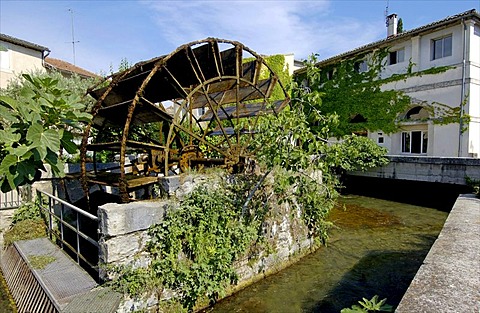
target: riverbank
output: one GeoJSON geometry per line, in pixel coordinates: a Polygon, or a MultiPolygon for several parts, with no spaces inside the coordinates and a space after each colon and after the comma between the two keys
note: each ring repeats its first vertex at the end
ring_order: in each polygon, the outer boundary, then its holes
{"type": "Polygon", "coordinates": [[[224,300],[205,312],[221,313],[234,312],[263,313],[267,312],[286,313],[307,312],[338,313],[343,308],[350,307],[363,297],[370,298],[377,294],[382,298],[388,298],[387,303],[397,306],[443,226],[448,213],[436,209],[354,195],[341,197],[342,205],[333,210],[330,219],[337,226],[332,231],[328,245],[307,256],[288,268],[255,284],[224,300]]]}
{"type": "Polygon", "coordinates": [[[396,311],[398,313],[423,312],[436,312],[440,313],[457,312],[480,312],[480,200],[472,195],[461,195],[457,200],[448,217],[442,230],[405,294],[396,311]]]}

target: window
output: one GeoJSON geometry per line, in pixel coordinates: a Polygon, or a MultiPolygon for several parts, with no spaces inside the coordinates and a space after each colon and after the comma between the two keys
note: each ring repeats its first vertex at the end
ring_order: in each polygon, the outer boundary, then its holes
{"type": "Polygon", "coordinates": [[[452,35],[451,35],[438,39],[432,41],[432,60],[434,60],[446,57],[452,55],[452,35]]]}
{"type": "Polygon", "coordinates": [[[479,36],[480,36],[480,25],[474,25],[474,35],[479,36]]]}
{"type": "Polygon", "coordinates": [[[3,69],[10,69],[10,53],[9,51],[5,46],[1,45],[0,46],[0,68],[3,69]]]}
{"type": "Polygon", "coordinates": [[[408,132],[402,132],[402,152],[405,153],[419,154],[423,154],[427,153],[428,139],[428,133],[425,131],[412,131],[408,132]]]}
{"type": "Polygon", "coordinates": [[[405,55],[405,51],[404,49],[400,49],[400,50],[393,51],[389,53],[389,65],[391,65],[404,62],[405,55]]]}
{"type": "Polygon", "coordinates": [[[205,114],[207,110],[206,107],[201,107],[197,109],[197,113],[199,117],[205,114]]]}
{"type": "Polygon", "coordinates": [[[367,60],[361,60],[363,61],[355,62],[354,67],[355,72],[360,73],[367,72],[368,70],[368,65],[366,61],[367,60]]]}
{"type": "Polygon", "coordinates": [[[331,80],[333,79],[334,71],[332,68],[331,70],[329,70],[326,74],[327,80],[331,80]]]}
{"type": "Polygon", "coordinates": [[[383,144],[384,142],[384,140],[383,133],[379,132],[378,134],[378,138],[377,143],[379,144],[383,144]]]}

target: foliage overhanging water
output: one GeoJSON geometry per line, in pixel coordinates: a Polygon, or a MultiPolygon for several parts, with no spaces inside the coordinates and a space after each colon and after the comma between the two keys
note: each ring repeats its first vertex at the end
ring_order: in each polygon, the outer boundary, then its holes
{"type": "Polygon", "coordinates": [[[337,227],[332,232],[327,247],[323,247],[316,252],[304,258],[299,262],[277,274],[263,280],[222,301],[206,311],[215,313],[230,312],[247,312],[251,313],[282,312],[288,313],[303,312],[340,312],[341,308],[350,307],[363,297],[370,298],[377,293],[381,298],[388,298],[387,303],[397,306],[403,295],[443,226],[448,213],[434,209],[354,195],[340,198],[342,204],[333,210],[330,217],[337,227]]]}

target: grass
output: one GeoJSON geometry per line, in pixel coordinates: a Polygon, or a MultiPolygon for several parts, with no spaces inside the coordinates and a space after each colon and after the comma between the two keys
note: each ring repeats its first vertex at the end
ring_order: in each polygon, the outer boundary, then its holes
{"type": "Polygon", "coordinates": [[[29,257],[28,255],[28,260],[31,266],[35,269],[44,269],[48,264],[53,263],[56,259],[55,257],[46,255],[39,255],[41,256],[35,255],[30,255],[29,257]]]}
{"type": "Polygon", "coordinates": [[[42,219],[32,219],[34,220],[27,219],[28,220],[19,221],[4,233],[4,245],[7,246],[11,245],[14,242],[20,240],[26,240],[40,238],[46,236],[46,226],[42,219]]]}

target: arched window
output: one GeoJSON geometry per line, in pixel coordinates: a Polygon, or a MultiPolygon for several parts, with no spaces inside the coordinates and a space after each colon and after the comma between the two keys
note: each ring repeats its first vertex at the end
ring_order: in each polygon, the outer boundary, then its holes
{"type": "Polygon", "coordinates": [[[357,114],[351,118],[349,122],[352,123],[362,123],[367,121],[367,119],[360,114],[357,114]]]}
{"type": "Polygon", "coordinates": [[[405,115],[404,119],[409,120],[418,120],[427,119],[429,116],[429,114],[427,110],[421,106],[416,106],[410,109],[409,109],[405,115]]]}

